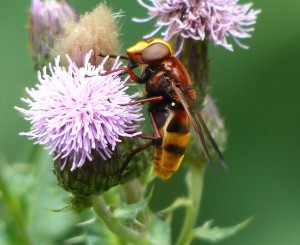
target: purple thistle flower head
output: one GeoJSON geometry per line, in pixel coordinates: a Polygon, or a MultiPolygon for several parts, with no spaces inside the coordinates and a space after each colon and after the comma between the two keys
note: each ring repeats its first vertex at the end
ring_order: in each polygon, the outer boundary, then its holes
{"type": "Polygon", "coordinates": [[[76,15],[75,10],[69,6],[65,0],[60,1],[52,0],[32,0],[30,12],[29,35],[30,44],[32,49],[32,54],[34,58],[36,68],[41,68],[49,62],[50,56],[50,49],[53,48],[55,40],[64,33],[64,22],[69,18],[76,15]]]}
{"type": "Polygon", "coordinates": [[[140,19],[134,18],[133,20],[137,22],[145,22],[157,17],[156,28],[153,32],[143,38],[150,38],[158,32],[162,31],[162,35],[167,41],[174,37],[181,42],[180,52],[185,38],[190,38],[196,40],[202,40],[207,39],[217,45],[221,45],[227,49],[233,51],[233,46],[227,40],[228,37],[232,37],[237,44],[244,49],[248,47],[240,43],[238,39],[247,38],[251,37],[250,33],[255,29],[250,26],[255,24],[257,16],[261,11],[251,9],[252,3],[241,5],[238,4],[238,0],[147,0],[152,5],[148,5],[143,2],[146,0],[137,0],[142,6],[148,10],[149,17],[145,19],[140,19]]]}
{"type": "MultiPolygon", "coordinates": [[[[31,131],[24,133],[20,133],[36,141],[39,144],[45,145],[49,148],[55,159],[63,159],[62,170],[68,161],[72,162],[72,166],[71,170],[81,167],[86,160],[90,162],[93,158],[93,154],[97,153],[105,160],[110,157],[115,148],[117,143],[121,141],[119,136],[131,137],[139,134],[137,122],[143,120],[141,112],[142,107],[139,105],[123,105],[129,103],[140,94],[128,95],[125,91],[129,88],[125,85],[126,79],[122,79],[118,76],[118,72],[107,75],[99,75],[105,72],[104,67],[107,57],[97,68],[88,62],[93,52],[89,52],[85,58],[84,67],[78,68],[69,58],[69,68],[64,68],[59,65],[60,58],[56,58],[54,66],[49,65],[50,72],[44,67],[43,74],[38,72],[39,85],[38,83],[34,89],[25,89],[32,99],[21,99],[28,104],[29,109],[15,108],[25,115],[27,120],[31,122],[31,131]]],[[[116,60],[112,68],[113,69],[117,68],[122,64],[116,60]]]]}

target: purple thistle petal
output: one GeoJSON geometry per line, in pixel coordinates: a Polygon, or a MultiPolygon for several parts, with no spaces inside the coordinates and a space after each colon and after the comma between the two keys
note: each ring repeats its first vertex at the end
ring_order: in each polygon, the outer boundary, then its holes
{"type": "MultiPolygon", "coordinates": [[[[238,5],[238,0],[148,0],[149,4],[144,3],[147,0],[137,0],[140,5],[148,10],[149,18],[141,19],[134,18],[133,21],[140,22],[146,22],[154,18],[157,18],[156,26],[154,31],[143,37],[147,38],[151,37],[162,30],[161,34],[167,41],[176,36],[183,40],[189,38],[196,40],[203,40],[206,38],[215,44],[220,45],[231,51],[233,50],[233,45],[228,43],[227,38],[231,36],[238,46],[242,48],[248,48],[239,42],[238,39],[251,37],[250,33],[255,29],[253,28],[246,28],[255,24],[257,16],[261,11],[251,9],[252,3],[242,5],[238,5]]],[[[181,49],[176,52],[179,53],[181,49]]]]}
{"type": "MultiPolygon", "coordinates": [[[[127,79],[123,80],[119,77],[117,72],[106,76],[98,75],[106,71],[103,68],[107,58],[97,68],[88,62],[92,52],[86,54],[85,67],[79,68],[69,59],[69,68],[59,67],[59,56],[55,61],[55,66],[49,65],[49,73],[45,67],[42,73],[38,71],[38,78],[40,83],[36,85],[36,88],[26,89],[31,99],[21,99],[27,104],[29,109],[15,107],[26,116],[26,120],[32,122],[31,131],[21,134],[35,140],[39,144],[45,145],[53,155],[54,159],[60,158],[72,161],[72,170],[83,165],[85,161],[93,159],[92,152],[94,149],[104,159],[110,158],[113,150],[118,142],[120,142],[120,136],[132,137],[141,133],[136,131],[138,128],[137,122],[143,120],[141,112],[142,105],[124,106],[121,105],[131,103],[138,95],[138,93],[131,95],[125,93],[128,87],[124,86],[127,79]]],[[[119,67],[122,63],[116,61],[112,69],[119,67]]]]}

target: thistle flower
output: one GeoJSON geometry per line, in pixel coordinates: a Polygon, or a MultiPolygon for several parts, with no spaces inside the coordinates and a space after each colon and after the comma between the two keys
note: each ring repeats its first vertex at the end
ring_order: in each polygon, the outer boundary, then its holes
{"type": "Polygon", "coordinates": [[[29,38],[35,65],[37,69],[41,68],[45,65],[50,61],[50,50],[54,45],[55,40],[64,33],[64,22],[69,18],[76,15],[75,10],[68,5],[65,0],[59,2],[55,0],[32,0],[32,3],[30,11],[29,38]]]}
{"type": "Polygon", "coordinates": [[[202,41],[207,39],[217,45],[220,45],[233,52],[233,48],[232,44],[228,43],[227,38],[231,36],[240,48],[246,48],[248,47],[240,43],[238,39],[247,38],[251,37],[250,33],[255,29],[250,27],[250,26],[255,24],[257,16],[261,11],[251,9],[252,3],[241,5],[238,4],[238,0],[148,0],[153,5],[148,5],[144,3],[144,0],[137,0],[141,5],[149,11],[148,13],[149,17],[145,19],[140,19],[134,18],[133,20],[137,22],[145,22],[157,17],[156,29],[144,38],[148,38],[160,31],[165,40],[169,40],[175,36],[176,41],[180,43],[178,52],[180,52],[183,45],[184,39],[189,38],[202,41]]]}
{"type": "MultiPolygon", "coordinates": [[[[38,73],[39,84],[33,89],[25,89],[32,99],[21,99],[28,104],[29,109],[15,108],[23,113],[32,124],[31,131],[21,134],[35,140],[39,144],[45,145],[49,148],[55,159],[64,159],[61,165],[62,170],[69,160],[72,164],[71,170],[81,167],[87,160],[92,161],[94,152],[100,155],[104,160],[110,158],[115,148],[117,143],[121,141],[119,136],[130,137],[138,135],[136,122],[143,120],[140,105],[123,105],[130,103],[138,94],[129,95],[124,92],[128,87],[125,86],[126,79],[122,80],[117,73],[110,74],[106,76],[99,75],[105,71],[103,67],[107,59],[105,59],[97,68],[88,62],[93,52],[89,52],[85,58],[84,67],[78,68],[69,58],[69,68],[60,67],[59,63],[60,59],[59,56],[55,61],[55,66],[49,65],[50,74],[47,74],[47,70],[45,66],[42,74],[38,73]]],[[[113,70],[121,65],[117,60],[113,66],[113,70]]]]}

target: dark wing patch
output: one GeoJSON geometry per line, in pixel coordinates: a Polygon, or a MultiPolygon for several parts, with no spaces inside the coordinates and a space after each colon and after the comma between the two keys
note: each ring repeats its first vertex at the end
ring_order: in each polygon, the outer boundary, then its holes
{"type": "Polygon", "coordinates": [[[206,144],[204,134],[205,134],[213,147],[221,163],[226,170],[228,169],[227,164],[226,164],[223,156],[220,150],[212,136],[203,119],[200,112],[196,107],[191,110],[185,100],[184,95],[178,87],[176,87],[175,83],[171,81],[171,86],[173,90],[178,98],[188,116],[189,117],[196,134],[199,141],[200,141],[200,145],[203,151],[205,156],[211,165],[212,161],[206,144]]]}
{"type": "Polygon", "coordinates": [[[212,164],[212,161],[205,141],[202,129],[197,123],[193,117],[186,102],[182,93],[179,88],[178,89],[174,83],[175,82],[171,82],[171,86],[183,107],[189,118],[196,133],[197,137],[200,142],[200,145],[203,151],[205,156],[208,160],[209,163],[212,164]]]}
{"type": "Polygon", "coordinates": [[[214,149],[217,154],[218,157],[220,162],[225,169],[228,170],[228,167],[222,154],[217,144],[212,136],[203,119],[201,115],[201,113],[198,109],[194,109],[192,112],[197,119],[201,125],[205,133],[214,149]]]}

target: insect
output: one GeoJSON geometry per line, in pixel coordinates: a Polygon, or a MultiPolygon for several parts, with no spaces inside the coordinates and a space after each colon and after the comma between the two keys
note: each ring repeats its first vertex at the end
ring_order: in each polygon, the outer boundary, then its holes
{"type": "MultiPolygon", "coordinates": [[[[163,179],[168,179],[177,171],[184,157],[190,136],[190,124],[194,128],[201,147],[209,163],[211,163],[211,158],[206,144],[205,137],[209,140],[223,166],[226,166],[223,156],[205,123],[196,105],[196,94],[192,86],[191,80],[185,67],[177,58],[173,56],[173,49],[170,44],[162,39],[157,38],[153,38],[146,41],[139,41],[133,46],[127,49],[127,55],[120,58],[129,60],[128,65],[106,73],[110,73],[123,70],[122,74],[128,73],[133,81],[141,84],[145,84],[146,93],[146,97],[131,103],[131,104],[149,103],[148,112],[153,128],[153,136],[139,135],[152,141],[138,148],[129,154],[124,164],[125,167],[135,154],[143,150],[151,145],[153,146],[153,170],[156,175],[163,179]],[[142,67],[141,76],[137,76],[133,71],[137,67],[142,67]]],[[[112,54],[111,57],[117,57],[112,54]]]]}

